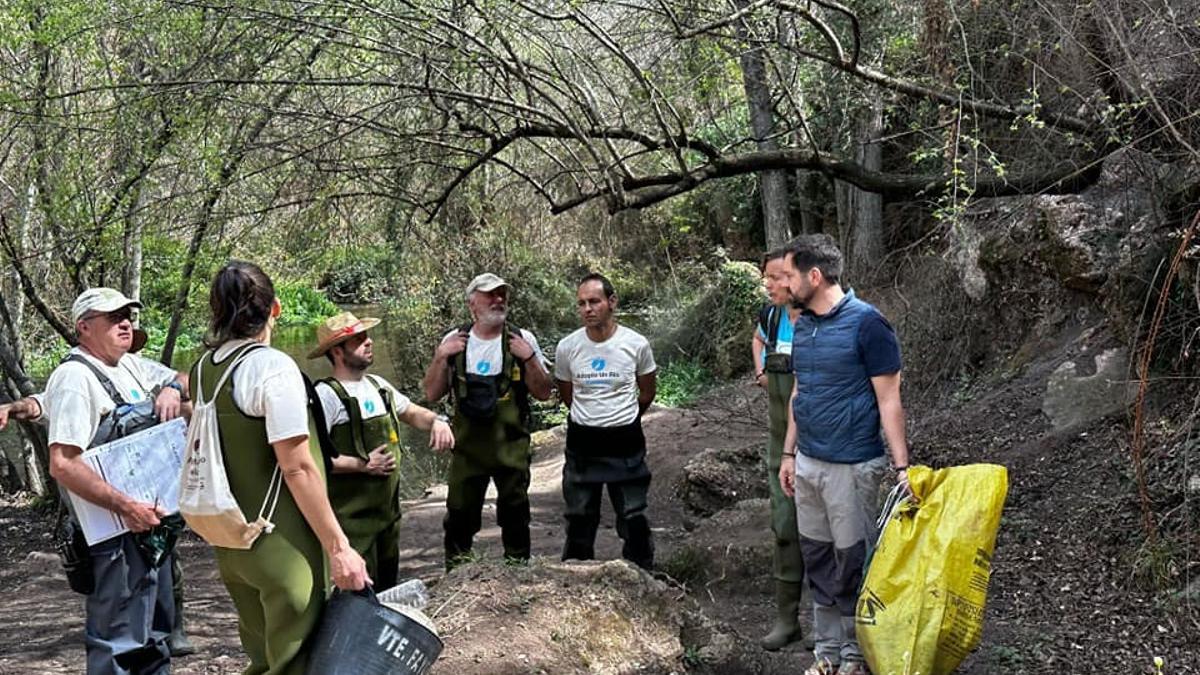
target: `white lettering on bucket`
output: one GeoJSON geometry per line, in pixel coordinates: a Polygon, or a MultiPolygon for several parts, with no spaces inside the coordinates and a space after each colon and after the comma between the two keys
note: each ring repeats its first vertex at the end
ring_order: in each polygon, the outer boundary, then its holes
{"type": "Polygon", "coordinates": [[[404,666],[411,672],[420,672],[430,664],[428,656],[415,645],[410,643],[410,639],[402,635],[389,626],[384,625],[377,639],[377,645],[381,647],[394,658],[404,661],[404,666]]]}

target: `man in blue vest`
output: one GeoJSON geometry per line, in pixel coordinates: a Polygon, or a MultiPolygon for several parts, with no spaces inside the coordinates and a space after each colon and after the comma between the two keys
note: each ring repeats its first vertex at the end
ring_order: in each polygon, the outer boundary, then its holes
{"type": "Polygon", "coordinates": [[[795,499],[801,552],[814,603],[815,662],[804,675],[864,675],[868,673],[855,634],[855,607],[868,545],[872,541],[880,483],[889,466],[881,431],[891,452],[892,470],[898,482],[907,483],[908,451],[900,392],[901,356],[895,332],[877,309],[839,286],[844,259],[832,238],[826,235],[805,235],[794,240],[788,257],[792,298],[806,309],[795,321],[792,348],[792,368],[795,378],[779,476],[782,489],[795,499]]]}

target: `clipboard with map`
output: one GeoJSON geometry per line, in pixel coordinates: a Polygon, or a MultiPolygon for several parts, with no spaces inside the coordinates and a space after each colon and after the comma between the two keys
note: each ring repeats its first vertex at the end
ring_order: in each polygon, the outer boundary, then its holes
{"type": "MultiPolygon", "coordinates": [[[[169,514],[178,512],[179,483],[186,439],[186,423],[181,417],[88,450],[81,455],[81,459],[111,486],[134,499],[148,503],[156,503],[169,514]]],[[[89,546],[105,541],[129,531],[120,515],[86,500],[67,490],[75,516],[82,529],[89,546]]]]}

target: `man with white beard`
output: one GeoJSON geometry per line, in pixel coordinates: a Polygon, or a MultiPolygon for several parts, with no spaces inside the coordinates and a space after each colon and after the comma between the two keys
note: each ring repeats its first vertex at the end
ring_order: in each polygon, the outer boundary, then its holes
{"type": "Polygon", "coordinates": [[[455,443],[448,479],[447,513],[444,520],[446,565],[448,569],[471,558],[473,539],[481,527],[481,514],[488,483],[494,480],[497,490],[496,518],[501,530],[505,559],[519,562],[528,560],[530,553],[530,508],[529,503],[531,422],[529,396],[545,401],[552,395],[552,382],[534,334],[506,323],[510,285],[495,274],[485,273],[473,278],[465,293],[473,321],[446,334],[424,376],[423,383],[427,401],[434,402],[451,393],[454,413],[452,424],[455,443]]]}

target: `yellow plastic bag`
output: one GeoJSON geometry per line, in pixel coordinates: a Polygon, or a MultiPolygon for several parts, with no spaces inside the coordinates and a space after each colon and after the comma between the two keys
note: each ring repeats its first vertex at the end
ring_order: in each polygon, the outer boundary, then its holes
{"type": "Polygon", "coordinates": [[[1003,466],[979,464],[935,470],[921,466],[909,468],[910,487],[921,503],[917,506],[901,500],[888,517],[869,567],[858,602],[856,619],[857,637],[871,671],[876,675],[945,675],[951,673],[977,645],[981,637],[985,602],[995,541],[1007,490],[1007,472],[1003,466]]]}

